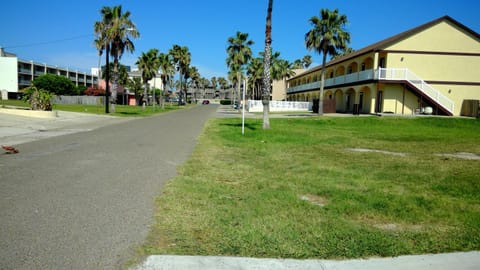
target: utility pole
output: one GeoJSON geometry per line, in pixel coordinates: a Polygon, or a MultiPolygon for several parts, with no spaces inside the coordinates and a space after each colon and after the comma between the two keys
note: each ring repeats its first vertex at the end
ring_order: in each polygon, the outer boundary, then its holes
{"type": "Polygon", "coordinates": [[[107,42],[106,47],[106,57],[105,80],[106,84],[105,99],[105,113],[108,114],[109,114],[109,100],[110,92],[109,81],[110,77],[109,70],[109,48],[110,46],[107,42]]]}

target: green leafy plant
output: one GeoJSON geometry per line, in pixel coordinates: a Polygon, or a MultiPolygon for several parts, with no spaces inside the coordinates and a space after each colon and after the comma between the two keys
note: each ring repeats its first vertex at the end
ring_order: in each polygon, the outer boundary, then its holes
{"type": "Polygon", "coordinates": [[[25,89],[24,93],[23,100],[29,103],[32,110],[52,111],[52,105],[51,101],[52,99],[55,95],[43,89],[38,89],[37,87],[33,86],[26,89],[25,89]]]}
{"type": "Polygon", "coordinates": [[[39,89],[43,89],[49,93],[53,93],[57,95],[78,95],[77,90],[75,84],[67,78],[63,76],[50,74],[45,74],[35,78],[32,82],[32,84],[39,89]]]}

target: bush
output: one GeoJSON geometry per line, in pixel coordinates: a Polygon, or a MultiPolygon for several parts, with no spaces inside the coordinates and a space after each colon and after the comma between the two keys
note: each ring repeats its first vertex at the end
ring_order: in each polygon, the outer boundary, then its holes
{"type": "Polygon", "coordinates": [[[220,100],[220,104],[223,105],[231,105],[232,104],[232,100],[220,100]]]}
{"type": "Polygon", "coordinates": [[[58,95],[76,95],[76,87],[73,82],[69,79],[63,76],[50,74],[45,74],[33,79],[32,83],[37,89],[41,89],[50,93],[58,95]]]}
{"type": "Polygon", "coordinates": [[[54,97],[54,94],[47,91],[43,89],[39,89],[34,86],[33,86],[24,90],[24,94],[25,94],[22,99],[28,102],[33,110],[51,111],[52,109],[51,99],[54,97]]]}
{"type": "Polygon", "coordinates": [[[88,87],[84,92],[85,95],[90,96],[104,96],[105,94],[105,89],[94,87],[88,87]]]}
{"type": "Polygon", "coordinates": [[[81,85],[80,85],[76,87],[75,91],[75,95],[83,95],[86,90],[87,90],[87,86],[81,85]]]}

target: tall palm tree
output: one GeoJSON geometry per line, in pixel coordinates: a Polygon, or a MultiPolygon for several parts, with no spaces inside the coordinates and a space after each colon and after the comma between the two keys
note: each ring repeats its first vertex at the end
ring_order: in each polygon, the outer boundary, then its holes
{"type": "Polygon", "coordinates": [[[331,11],[327,9],[320,9],[320,18],[316,16],[311,17],[309,21],[313,27],[305,35],[305,43],[308,50],[313,50],[319,54],[322,54],[322,59],[321,80],[319,98],[319,115],[323,115],[323,97],[325,78],[325,72],[326,60],[328,55],[334,56],[338,50],[343,50],[350,41],[350,34],[345,29],[345,27],[348,22],[346,15],[340,15],[337,9],[331,11]]]}
{"type": "Polygon", "coordinates": [[[224,77],[220,77],[218,78],[217,79],[220,87],[223,91],[222,90],[223,98],[224,99],[225,97],[225,90],[226,90],[228,86],[228,82],[224,77]]]}
{"type": "Polygon", "coordinates": [[[239,96],[240,92],[241,79],[244,67],[252,57],[252,52],[250,46],[254,44],[253,40],[248,40],[248,33],[243,33],[238,31],[235,37],[228,37],[227,57],[226,61],[228,66],[230,70],[236,77],[235,79],[237,88],[237,93],[239,96]]]}
{"type": "Polygon", "coordinates": [[[104,6],[101,10],[102,20],[94,23],[94,30],[98,38],[99,39],[105,42],[105,50],[110,50],[110,54],[114,60],[114,66],[112,90],[111,100],[112,112],[116,111],[115,110],[118,82],[118,74],[119,60],[125,51],[132,52],[134,51],[134,45],[131,38],[136,38],[140,35],[136,28],[135,24],[130,19],[130,13],[128,10],[123,14],[121,5],[117,6],[111,7],[104,6]]]}
{"type": "Polygon", "coordinates": [[[272,10],[273,0],[269,0],[268,3],[267,13],[266,20],[265,41],[264,56],[264,64],[263,73],[264,71],[263,82],[262,100],[263,108],[263,129],[270,129],[269,114],[268,116],[269,110],[269,104],[271,89],[270,73],[271,55],[271,44],[272,40],[271,36],[272,20],[272,10]]]}
{"type": "Polygon", "coordinates": [[[249,78],[249,88],[253,90],[253,91],[252,95],[254,100],[256,100],[260,99],[260,95],[259,93],[261,89],[263,74],[263,63],[262,58],[258,57],[256,57],[251,59],[248,65],[247,70],[247,74],[249,78]]]}
{"type": "Polygon", "coordinates": [[[302,69],[304,68],[304,64],[302,60],[303,59],[297,59],[293,62],[293,66],[291,66],[295,69],[302,69]]]}
{"type": "Polygon", "coordinates": [[[143,87],[142,84],[141,78],[137,77],[132,77],[134,78],[128,79],[127,84],[128,89],[129,87],[129,91],[130,91],[134,92],[136,101],[139,102],[139,94],[143,87]]]}
{"type": "MultiPolygon", "coordinates": [[[[94,39],[94,44],[98,51],[98,57],[99,55],[98,62],[98,75],[97,88],[100,88],[99,85],[100,80],[102,76],[101,75],[101,58],[106,44],[105,43],[104,36],[103,38],[102,34],[99,34],[95,40],[94,39]]],[[[102,30],[98,30],[103,33],[104,31],[102,30]]]]}
{"type": "Polygon", "coordinates": [[[217,92],[217,90],[218,82],[217,77],[213,76],[213,78],[212,76],[210,80],[211,84],[211,85],[213,89],[214,96],[216,96],[217,92]]]}
{"type": "Polygon", "coordinates": [[[164,108],[164,103],[167,92],[167,86],[170,82],[175,72],[175,69],[172,56],[169,54],[164,53],[160,53],[158,58],[159,60],[159,69],[160,69],[163,88],[163,93],[161,101],[162,105],[162,108],[164,108]]]}
{"type": "Polygon", "coordinates": [[[201,77],[197,67],[193,66],[191,67],[189,67],[189,69],[188,74],[191,81],[192,89],[193,87],[193,98],[196,103],[196,94],[201,77]]]}
{"type": "MultiPolygon", "coordinates": [[[[185,102],[186,100],[186,82],[185,80],[185,85],[183,85],[182,80],[186,77],[191,60],[191,55],[189,51],[188,47],[185,46],[173,45],[172,49],[170,49],[169,54],[172,55],[176,68],[179,73],[180,85],[180,90],[181,94],[183,89],[184,94],[185,102]]],[[[181,100],[178,101],[181,102],[181,100]]]]}
{"type": "Polygon", "coordinates": [[[138,59],[136,63],[135,63],[141,72],[142,79],[144,84],[144,91],[143,106],[148,105],[148,83],[151,79],[155,78],[159,68],[158,49],[151,49],[147,52],[142,52],[141,56],[138,59]]]}

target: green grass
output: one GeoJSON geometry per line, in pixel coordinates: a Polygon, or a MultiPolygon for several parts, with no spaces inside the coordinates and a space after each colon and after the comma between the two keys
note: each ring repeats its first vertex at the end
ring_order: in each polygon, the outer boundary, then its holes
{"type": "Polygon", "coordinates": [[[157,200],[156,221],[143,249],[144,254],[173,254],[300,258],[348,258],[476,250],[480,249],[480,161],[443,157],[435,154],[465,152],[480,154],[480,120],[449,118],[316,118],[307,119],[271,119],[272,130],[263,131],[261,120],[247,119],[245,136],[241,136],[241,127],[238,119],[214,119],[209,122],[192,156],[179,170],[179,176],[168,182],[157,200]],[[346,148],[364,148],[405,153],[407,157],[371,152],[351,152],[346,148]]]}
{"type": "MultiPolygon", "coordinates": [[[[166,104],[163,110],[158,104],[154,109],[153,106],[147,106],[145,110],[140,106],[115,105],[115,113],[109,113],[109,115],[118,116],[147,116],[159,113],[180,109],[184,108],[182,107],[175,105],[166,104]]],[[[53,110],[67,111],[74,112],[90,113],[97,114],[105,114],[105,106],[93,105],[82,105],[70,104],[66,105],[58,104],[53,105],[53,110]]]]}
{"type": "MultiPolygon", "coordinates": [[[[155,114],[185,108],[176,104],[166,103],[164,109],[157,105],[154,109],[153,106],[147,106],[145,110],[140,106],[136,106],[116,105],[116,113],[109,113],[109,115],[118,116],[140,116],[147,116],[155,114]]],[[[104,105],[92,105],[70,104],[53,104],[53,110],[75,112],[85,113],[100,114],[106,114],[104,105]]],[[[1,100],[0,106],[8,106],[25,107],[29,107],[29,103],[19,100],[1,100]]],[[[195,106],[193,105],[186,105],[189,106],[195,106]]]]}

